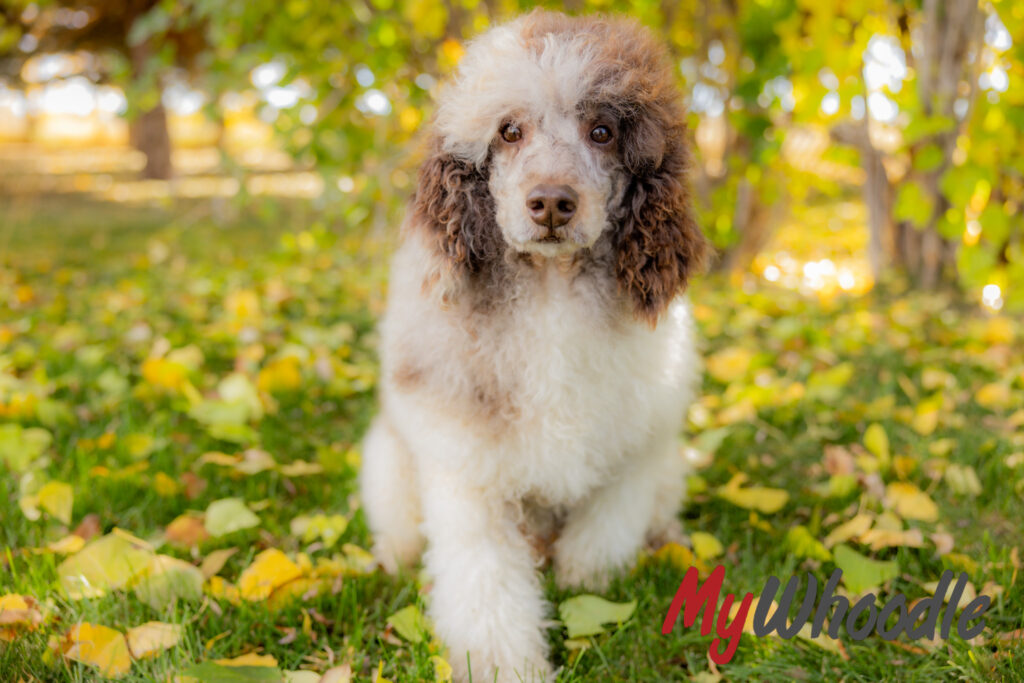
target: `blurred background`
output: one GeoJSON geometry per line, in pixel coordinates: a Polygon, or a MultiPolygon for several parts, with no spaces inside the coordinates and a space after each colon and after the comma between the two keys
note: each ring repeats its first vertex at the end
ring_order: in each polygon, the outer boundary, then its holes
{"type": "MultiPolygon", "coordinates": [[[[418,129],[429,118],[439,83],[458,61],[468,38],[535,4],[494,0],[349,0],[340,3],[305,0],[1,0],[0,5],[0,251],[0,261],[70,245],[86,253],[124,239],[144,239],[133,226],[176,224],[173,241],[194,239],[189,223],[260,225],[271,231],[317,228],[335,235],[391,237],[415,179],[418,129]],[[41,235],[50,224],[61,224],[59,245],[41,235]]],[[[900,289],[948,289],[989,310],[1024,309],[1024,4],[1010,0],[708,0],[685,2],[586,0],[553,7],[572,12],[621,12],[637,17],[664,38],[676,63],[698,152],[693,178],[701,223],[722,254],[716,266],[749,286],[770,283],[825,298],[866,292],[880,282],[900,289]]]]}

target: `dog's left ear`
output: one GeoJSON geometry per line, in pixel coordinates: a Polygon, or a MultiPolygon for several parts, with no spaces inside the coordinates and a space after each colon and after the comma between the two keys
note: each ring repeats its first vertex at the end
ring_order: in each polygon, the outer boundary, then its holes
{"type": "Polygon", "coordinates": [[[686,177],[689,159],[684,126],[664,127],[650,120],[639,120],[625,130],[623,163],[631,177],[624,196],[623,217],[617,233],[617,274],[620,284],[630,295],[635,316],[654,325],[676,295],[684,289],[689,278],[703,268],[708,251],[708,243],[696,223],[686,177]]]}

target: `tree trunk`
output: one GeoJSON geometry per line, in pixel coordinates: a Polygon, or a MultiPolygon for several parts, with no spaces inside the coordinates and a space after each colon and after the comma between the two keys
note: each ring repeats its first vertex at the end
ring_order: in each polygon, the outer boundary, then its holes
{"type": "Polygon", "coordinates": [[[892,221],[893,190],[882,159],[882,154],[873,146],[868,133],[868,124],[866,116],[861,124],[843,123],[832,129],[831,136],[835,141],[855,147],[860,154],[862,168],[865,172],[865,180],[862,190],[863,199],[868,211],[869,240],[868,258],[874,280],[878,282],[886,264],[894,261],[901,266],[906,265],[904,258],[905,252],[902,242],[896,235],[896,227],[892,221]]]}
{"type": "Polygon", "coordinates": [[[758,188],[744,178],[739,183],[733,221],[734,228],[739,236],[739,242],[729,250],[724,265],[726,270],[734,273],[746,271],[756,257],[769,241],[775,221],[770,219],[770,211],[759,198],[758,188]]]}
{"type": "MultiPolygon", "coordinates": [[[[170,179],[173,174],[172,153],[166,113],[158,93],[155,106],[140,113],[132,122],[130,136],[132,144],[146,156],[146,163],[141,176],[148,179],[170,179]]],[[[146,78],[147,63],[152,53],[151,44],[147,41],[130,48],[133,79],[140,80],[146,78]]],[[[159,89],[160,85],[158,81],[155,86],[159,89]]]]}
{"type": "Polygon", "coordinates": [[[155,107],[142,113],[132,122],[131,131],[132,144],[146,156],[146,164],[142,171],[142,177],[149,179],[170,179],[173,173],[170,142],[165,109],[161,103],[155,107]]]}

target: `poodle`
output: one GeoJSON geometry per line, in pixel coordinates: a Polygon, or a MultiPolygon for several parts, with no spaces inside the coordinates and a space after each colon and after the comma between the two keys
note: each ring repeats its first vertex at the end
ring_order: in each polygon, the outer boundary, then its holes
{"type": "Polygon", "coordinates": [[[415,563],[421,552],[431,581],[428,610],[459,680],[535,681],[552,679],[545,629],[548,615],[539,571],[549,554],[558,585],[597,588],[634,561],[646,538],[677,529],[686,467],[676,438],[700,374],[690,310],[682,294],[689,277],[701,268],[708,246],[694,219],[685,173],[689,163],[684,113],[667,53],[647,30],[631,20],[535,12],[490,30],[469,44],[453,80],[442,91],[428,138],[429,148],[392,266],[387,309],[380,327],[382,374],[379,412],[364,441],[361,486],[363,505],[379,563],[390,572],[415,563]]]}

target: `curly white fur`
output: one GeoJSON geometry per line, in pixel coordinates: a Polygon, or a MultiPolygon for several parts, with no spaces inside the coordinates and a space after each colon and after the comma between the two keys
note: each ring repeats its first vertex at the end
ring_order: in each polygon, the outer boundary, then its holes
{"type": "Polygon", "coordinates": [[[381,327],[381,411],[365,440],[361,484],[366,516],[375,539],[374,552],[387,570],[414,563],[426,544],[425,567],[433,580],[429,611],[459,680],[494,681],[542,680],[551,677],[544,628],[550,611],[544,600],[531,536],[546,532],[536,520],[557,520],[561,529],[553,548],[554,571],[560,584],[601,586],[611,573],[632,563],[646,536],[673,526],[683,493],[685,467],[676,438],[699,373],[689,307],[681,297],[673,301],[655,327],[631,315],[613,275],[584,268],[573,257],[585,252],[601,262],[599,236],[611,229],[607,207],[618,202],[614,166],[581,143],[577,104],[585,94],[591,53],[587,41],[544,38],[543,50],[527,50],[518,21],[487,33],[470,47],[455,85],[444,95],[435,126],[446,150],[479,165],[491,158],[490,184],[510,272],[486,306],[441,301],[431,284],[442,270],[433,241],[421,231],[410,230],[394,259],[387,312],[381,327]],[[553,174],[581,187],[581,223],[588,239],[550,253],[531,247],[521,195],[525,186],[553,174]],[[531,128],[520,151],[502,158],[489,152],[500,124],[511,115],[531,128]]]}

